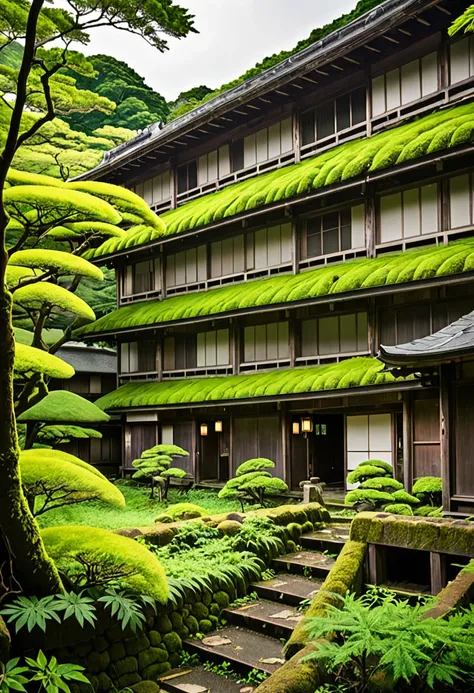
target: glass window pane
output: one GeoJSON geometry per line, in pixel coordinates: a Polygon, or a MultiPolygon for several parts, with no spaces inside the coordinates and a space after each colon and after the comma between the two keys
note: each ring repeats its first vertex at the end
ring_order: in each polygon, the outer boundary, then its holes
{"type": "Polygon", "coordinates": [[[338,131],[343,130],[350,127],[350,95],[345,95],[345,96],[338,98],[336,103],[337,123],[337,127],[338,131]]]}
{"type": "Polygon", "coordinates": [[[338,229],[333,229],[323,233],[323,254],[328,254],[337,252],[340,250],[339,245],[339,234],[338,229]]]}
{"type": "Polygon", "coordinates": [[[366,92],[365,88],[360,88],[351,93],[352,115],[352,124],[354,125],[366,121],[366,92]]]}
{"type": "Polygon", "coordinates": [[[335,102],[330,102],[317,109],[316,115],[317,123],[317,139],[320,140],[331,135],[335,132],[334,103],[335,102]]]}
{"type": "Polygon", "coordinates": [[[352,248],[351,235],[351,225],[346,225],[341,227],[341,250],[346,250],[352,248]]]}
{"type": "Polygon", "coordinates": [[[327,214],[322,217],[322,225],[323,231],[325,231],[333,229],[337,229],[339,226],[339,214],[337,213],[327,214]]]}
{"type": "Polygon", "coordinates": [[[321,232],[317,232],[307,236],[307,257],[316,257],[320,256],[322,251],[321,246],[321,232]]]}
{"type": "Polygon", "coordinates": [[[302,144],[303,146],[311,143],[315,141],[315,117],[314,110],[305,113],[301,115],[301,122],[302,144]]]}

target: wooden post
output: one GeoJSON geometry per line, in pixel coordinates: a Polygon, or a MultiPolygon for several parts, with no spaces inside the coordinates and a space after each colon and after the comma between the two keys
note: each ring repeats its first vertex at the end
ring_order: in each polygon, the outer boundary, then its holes
{"type": "Polygon", "coordinates": [[[441,452],[441,475],[443,483],[443,494],[442,498],[444,511],[449,511],[451,503],[451,472],[450,449],[450,433],[449,398],[451,368],[444,366],[440,366],[440,430],[441,452]]]}
{"type": "Polygon", "coordinates": [[[371,187],[367,186],[366,191],[365,214],[365,229],[367,253],[367,257],[371,258],[375,257],[376,235],[376,213],[375,196],[371,187]]]}
{"type": "Polygon", "coordinates": [[[231,348],[232,368],[232,372],[234,375],[239,373],[240,369],[240,326],[232,319],[231,340],[231,348]]]}
{"type": "Polygon", "coordinates": [[[292,132],[293,146],[295,157],[295,163],[300,162],[301,158],[301,153],[300,130],[300,115],[298,109],[293,109],[292,118],[292,132]]]}
{"type": "Polygon", "coordinates": [[[301,254],[300,250],[300,245],[298,233],[298,224],[297,217],[291,217],[291,233],[292,255],[292,268],[293,274],[297,274],[299,271],[300,256],[301,254]]]}
{"type": "Polygon", "coordinates": [[[447,585],[446,570],[446,556],[439,553],[431,552],[430,557],[431,590],[431,595],[436,595],[447,585]]]}
{"type": "Polygon", "coordinates": [[[412,414],[412,393],[406,392],[403,396],[403,472],[405,489],[409,492],[411,492],[413,484],[413,437],[412,414]]]}
{"type": "Polygon", "coordinates": [[[296,321],[293,313],[288,319],[289,333],[289,350],[290,364],[290,368],[295,368],[296,358],[296,321]]]}
{"type": "Polygon", "coordinates": [[[171,209],[175,209],[177,206],[177,169],[175,160],[171,158],[170,163],[170,191],[171,205],[171,209]]]}
{"type": "Polygon", "coordinates": [[[161,382],[163,379],[163,338],[161,332],[157,334],[156,351],[155,358],[156,356],[156,362],[157,380],[161,382]]]}
{"type": "Polygon", "coordinates": [[[289,486],[289,481],[290,477],[288,468],[288,462],[289,458],[288,451],[288,430],[287,407],[282,403],[282,408],[280,412],[281,429],[282,441],[282,453],[283,475],[283,479],[289,486]]]}
{"type": "Polygon", "coordinates": [[[368,300],[368,345],[370,356],[375,357],[378,351],[378,336],[377,331],[376,312],[375,303],[374,299],[370,298],[368,300]]]}
{"type": "Polygon", "coordinates": [[[166,257],[163,251],[163,245],[160,248],[160,257],[159,255],[160,263],[159,262],[160,273],[161,295],[163,301],[167,297],[166,274],[166,257]]]}
{"type": "Polygon", "coordinates": [[[386,579],[386,549],[385,547],[372,544],[369,544],[368,550],[369,564],[369,583],[375,585],[380,585],[385,583],[386,579]]]}

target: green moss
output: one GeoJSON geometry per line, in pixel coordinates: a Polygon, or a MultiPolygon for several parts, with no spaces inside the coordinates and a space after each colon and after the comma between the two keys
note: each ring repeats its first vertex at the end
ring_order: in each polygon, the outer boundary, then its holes
{"type": "Polygon", "coordinates": [[[113,686],[112,680],[110,678],[105,672],[101,672],[97,677],[98,681],[98,686],[99,690],[104,691],[109,691],[113,686]]]}
{"type": "Polygon", "coordinates": [[[399,490],[403,490],[403,484],[397,480],[391,477],[378,477],[365,480],[360,484],[359,489],[372,489],[382,491],[386,491],[390,493],[399,490]]]}
{"type": "Polygon", "coordinates": [[[161,663],[156,663],[148,667],[141,673],[144,678],[154,680],[171,670],[172,667],[169,661],[166,661],[161,663]]]}
{"type": "Polygon", "coordinates": [[[121,660],[116,662],[114,666],[116,674],[119,677],[125,674],[130,673],[137,672],[139,667],[138,662],[136,657],[132,656],[128,656],[121,660]]]}
{"type": "Polygon", "coordinates": [[[49,393],[39,402],[24,412],[17,420],[21,422],[50,422],[73,423],[104,423],[109,421],[109,416],[93,403],[74,393],[64,390],[56,390],[49,393]]]}
{"type": "Polygon", "coordinates": [[[298,544],[301,537],[302,531],[302,526],[299,524],[295,522],[289,524],[286,528],[291,539],[297,544],[298,544]]]}
{"type": "Polygon", "coordinates": [[[425,476],[427,477],[422,477],[415,481],[412,491],[414,495],[438,494],[442,494],[442,479],[439,477],[425,476]]]}
{"type": "Polygon", "coordinates": [[[128,655],[136,655],[140,652],[149,648],[150,646],[150,641],[148,637],[143,633],[139,633],[125,641],[125,648],[128,655]]]}
{"type": "MultiPolygon", "coordinates": [[[[227,609],[230,603],[229,595],[225,592],[221,590],[215,593],[213,598],[216,605],[219,610],[227,609]]],[[[219,615],[219,613],[214,613],[215,616],[219,615]]],[[[212,608],[209,612],[213,613],[212,608]]]]}
{"type": "Polygon", "coordinates": [[[133,673],[126,674],[120,677],[117,681],[117,687],[119,690],[123,689],[140,682],[141,678],[140,674],[135,672],[133,673]]]}
{"type": "Polygon", "coordinates": [[[59,312],[72,313],[83,322],[90,322],[94,321],[96,316],[93,311],[84,300],[61,286],[45,281],[38,283],[20,286],[13,294],[13,298],[14,304],[24,309],[36,311],[43,307],[48,308],[55,312],[59,312]]]}
{"type": "Polygon", "coordinates": [[[283,275],[210,290],[169,298],[163,301],[150,301],[126,305],[88,325],[83,326],[75,333],[79,336],[108,333],[140,326],[152,326],[167,322],[252,308],[296,301],[380,286],[394,285],[405,282],[419,281],[427,278],[467,272],[471,270],[468,260],[474,249],[474,239],[468,238],[442,246],[434,246],[371,258],[360,259],[329,267],[323,267],[294,275],[283,275]]]}
{"type": "Polygon", "coordinates": [[[286,547],[287,553],[294,553],[297,551],[297,547],[295,542],[292,540],[288,540],[285,545],[286,547]]]}
{"type": "Polygon", "coordinates": [[[209,611],[207,607],[201,602],[196,602],[193,607],[193,614],[196,618],[199,621],[208,617],[209,611]]]}
{"type": "Polygon", "coordinates": [[[160,693],[159,686],[155,681],[149,680],[143,680],[131,686],[133,693],[160,693]]]}
{"type": "Polygon", "coordinates": [[[171,506],[167,510],[167,514],[171,516],[174,521],[185,519],[190,519],[202,517],[206,516],[209,513],[206,509],[194,504],[188,503],[179,503],[171,506]]]}
{"type": "Polygon", "coordinates": [[[179,635],[175,632],[167,633],[163,638],[163,643],[167,650],[170,654],[178,652],[182,649],[182,641],[179,635]]]}
{"type": "Polygon", "coordinates": [[[150,647],[143,651],[138,654],[138,667],[140,671],[142,671],[154,663],[167,661],[168,658],[168,654],[166,649],[162,647],[150,647]]]}
{"type": "Polygon", "coordinates": [[[404,515],[411,516],[413,515],[413,511],[410,505],[401,503],[396,503],[394,504],[390,504],[384,507],[384,512],[400,515],[404,515]]]}
{"type": "Polygon", "coordinates": [[[301,530],[303,534],[308,533],[310,533],[314,531],[314,527],[312,522],[308,521],[302,524],[301,530]]]}
{"type": "Polygon", "coordinates": [[[291,657],[306,645],[307,638],[305,627],[306,619],[324,614],[328,604],[337,605],[339,601],[337,595],[344,596],[348,590],[356,590],[360,580],[367,547],[366,543],[349,540],[344,546],[334,565],[303,618],[298,624],[284,648],[285,656],[291,657]]]}
{"type": "Polygon", "coordinates": [[[364,481],[370,478],[377,477],[381,477],[386,476],[387,473],[382,469],[377,466],[370,464],[368,460],[367,462],[361,463],[356,469],[349,473],[347,480],[348,483],[353,484],[364,481]]]}
{"type": "Polygon", "coordinates": [[[110,657],[111,662],[115,662],[125,657],[125,650],[124,646],[122,642],[113,642],[108,649],[110,657]]]}
{"type": "Polygon", "coordinates": [[[203,619],[199,621],[199,631],[202,633],[207,633],[211,631],[213,627],[212,622],[208,619],[203,619]]]}
{"type": "Polygon", "coordinates": [[[403,490],[397,490],[392,493],[393,498],[399,503],[406,504],[412,506],[420,505],[418,504],[420,503],[419,499],[403,490]]]}
{"type": "Polygon", "coordinates": [[[100,652],[92,652],[87,656],[86,661],[86,671],[94,675],[106,670],[110,663],[110,657],[108,651],[100,652]]]}
{"type": "Polygon", "coordinates": [[[226,520],[218,524],[217,528],[220,533],[225,536],[233,536],[239,533],[241,529],[241,524],[238,522],[230,520],[226,520]]]}
{"type": "MultiPolygon", "coordinates": [[[[347,375],[351,377],[351,386],[378,383],[393,383],[397,380],[389,373],[382,372],[384,366],[379,360],[366,357],[360,357],[346,360],[340,363],[304,368],[296,368],[265,373],[195,379],[190,378],[185,381],[170,381],[158,383],[133,382],[125,385],[98,400],[96,404],[105,410],[111,411],[117,408],[141,406],[171,406],[175,404],[208,401],[245,399],[262,396],[277,396],[283,394],[314,392],[339,389],[347,385],[347,375]]],[[[260,476],[267,473],[249,472],[260,476]]]]}
{"type": "Polygon", "coordinates": [[[254,472],[259,471],[270,469],[274,469],[275,465],[273,461],[266,458],[257,458],[253,459],[250,459],[240,465],[239,466],[236,471],[236,476],[238,477],[246,474],[250,472],[254,472]]]}
{"type": "Polygon", "coordinates": [[[158,613],[155,619],[155,627],[158,632],[163,635],[167,633],[172,632],[173,628],[171,621],[168,615],[163,613],[158,613]]]}
{"type": "Polygon", "coordinates": [[[199,624],[196,618],[192,615],[185,620],[185,624],[191,634],[194,634],[198,632],[199,628],[199,624]]]}
{"type": "Polygon", "coordinates": [[[16,374],[23,374],[40,373],[54,378],[69,379],[76,373],[71,365],[54,355],[34,347],[16,342],[15,347],[15,355],[14,368],[16,374]]]}
{"type": "Polygon", "coordinates": [[[104,278],[101,270],[85,259],[67,252],[48,249],[21,250],[14,253],[10,256],[8,262],[10,266],[26,267],[35,270],[50,271],[59,276],[77,275],[101,281],[104,278]]]}

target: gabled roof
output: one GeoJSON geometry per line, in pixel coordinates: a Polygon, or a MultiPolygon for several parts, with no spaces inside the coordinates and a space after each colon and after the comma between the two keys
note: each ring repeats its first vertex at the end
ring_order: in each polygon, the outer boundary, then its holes
{"type": "Polygon", "coordinates": [[[282,398],[325,391],[342,390],[365,386],[396,383],[397,379],[391,373],[383,372],[383,364],[376,359],[367,357],[349,359],[338,363],[307,368],[298,368],[253,374],[156,382],[130,382],[97,400],[96,405],[108,411],[138,407],[169,408],[175,405],[197,405],[205,403],[235,400],[250,400],[258,398],[282,398]]]}
{"type": "Polygon", "coordinates": [[[329,186],[355,180],[373,172],[384,170],[453,148],[471,144],[474,130],[474,102],[453,108],[440,111],[370,137],[348,142],[297,164],[290,165],[229,186],[219,191],[203,196],[162,215],[166,228],[140,228],[137,233],[108,239],[98,247],[88,250],[83,256],[90,260],[98,260],[172,236],[207,226],[222,220],[231,220],[241,214],[261,208],[271,209],[272,204],[297,198],[323,189],[329,186]]]}
{"type": "Polygon", "coordinates": [[[474,356],[474,310],[455,322],[433,334],[407,343],[395,346],[381,346],[379,357],[383,362],[390,366],[401,367],[433,366],[467,356],[474,356]]]}
{"type": "Polygon", "coordinates": [[[267,70],[218,95],[212,99],[166,125],[157,123],[144,129],[137,137],[104,154],[102,162],[95,168],[77,177],[79,179],[91,179],[103,176],[118,167],[177,138],[212,119],[243,105],[247,102],[294,80],[360,47],[427,8],[440,4],[441,0],[386,0],[358,18],[267,70]]]}
{"type": "Polygon", "coordinates": [[[57,356],[72,366],[76,373],[109,374],[115,374],[117,371],[117,355],[115,351],[109,348],[90,346],[76,342],[67,342],[57,351],[57,356]]]}
{"type": "Polygon", "coordinates": [[[276,309],[292,303],[318,298],[354,294],[357,298],[357,291],[370,290],[380,287],[404,284],[474,271],[474,237],[441,246],[424,247],[399,253],[384,254],[376,258],[366,258],[327,266],[294,275],[290,274],[169,298],[163,301],[154,300],[126,305],[77,330],[76,334],[82,338],[94,335],[113,334],[146,326],[151,327],[208,316],[214,318],[227,316],[231,313],[255,310],[270,306],[276,309]]]}

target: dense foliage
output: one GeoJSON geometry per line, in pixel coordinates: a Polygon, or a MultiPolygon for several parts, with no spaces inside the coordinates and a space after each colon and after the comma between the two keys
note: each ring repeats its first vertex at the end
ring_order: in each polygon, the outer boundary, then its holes
{"type": "Polygon", "coordinates": [[[348,475],[347,480],[348,484],[358,484],[357,488],[348,492],[345,499],[346,504],[354,505],[358,509],[367,510],[382,509],[395,514],[414,515],[414,508],[420,504],[420,500],[415,496],[405,491],[402,483],[393,478],[393,469],[390,464],[382,460],[368,460],[361,463],[352,471],[348,475]]]}
{"type": "Polygon", "coordinates": [[[281,478],[272,476],[268,469],[272,469],[276,466],[271,460],[264,458],[254,458],[243,463],[236,469],[236,476],[228,481],[218,494],[220,498],[239,499],[243,504],[244,500],[257,503],[264,506],[268,496],[276,495],[284,493],[289,489],[287,485],[281,478]]]}
{"type": "Polygon", "coordinates": [[[160,444],[142,452],[140,458],[133,461],[132,465],[137,471],[132,475],[132,479],[145,481],[150,484],[151,490],[150,498],[154,498],[155,487],[158,487],[160,500],[166,500],[171,478],[180,479],[186,477],[186,472],[179,468],[171,467],[172,460],[177,457],[185,457],[190,456],[188,452],[178,446],[169,444],[160,444]]]}

